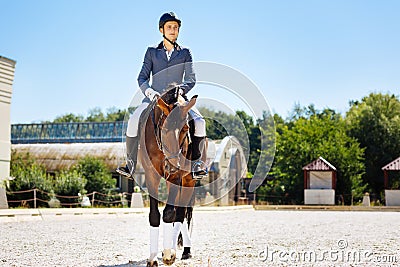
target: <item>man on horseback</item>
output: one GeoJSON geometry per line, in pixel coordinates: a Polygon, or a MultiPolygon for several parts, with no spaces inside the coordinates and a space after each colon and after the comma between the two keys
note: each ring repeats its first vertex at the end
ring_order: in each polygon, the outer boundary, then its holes
{"type": "MultiPolygon", "coordinates": [[[[139,120],[142,113],[147,107],[149,103],[155,99],[166,89],[169,84],[174,83],[179,84],[179,94],[186,99],[186,94],[194,87],[196,80],[192,62],[192,56],[190,50],[182,47],[176,43],[181,25],[181,21],[173,12],[169,12],[162,15],[159,21],[159,30],[163,37],[163,41],[159,43],[156,47],[149,47],[146,52],[143,64],[137,80],[140,88],[145,96],[142,102],[129,118],[126,136],[127,164],[118,168],[117,172],[127,177],[132,177],[135,172],[138,150],[139,138],[138,134],[139,120]],[[150,85],[150,77],[153,83],[150,85]]],[[[192,167],[193,179],[200,179],[207,174],[203,160],[206,152],[205,148],[206,128],[205,121],[196,108],[191,108],[190,115],[194,122],[195,128],[192,140],[192,167]]]]}

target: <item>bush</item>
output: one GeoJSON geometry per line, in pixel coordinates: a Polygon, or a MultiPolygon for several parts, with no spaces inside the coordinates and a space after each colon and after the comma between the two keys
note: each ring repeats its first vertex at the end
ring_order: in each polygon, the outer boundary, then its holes
{"type": "Polygon", "coordinates": [[[89,193],[94,192],[94,191],[106,194],[111,189],[115,188],[117,182],[113,179],[104,162],[100,159],[88,156],[79,161],[75,169],[85,178],[87,182],[85,188],[89,193]]]}
{"type": "Polygon", "coordinates": [[[100,159],[88,156],[79,161],[77,165],[67,170],[63,170],[57,173],[54,178],[46,174],[46,169],[38,163],[28,154],[22,156],[13,152],[11,159],[11,176],[16,178],[8,183],[8,199],[11,207],[26,206],[33,207],[33,201],[22,201],[24,200],[33,199],[33,191],[22,193],[10,193],[14,191],[23,191],[37,189],[36,199],[38,199],[37,206],[47,206],[47,202],[53,197],[59,198],[62,203],[79,203],[78,193],[82,194],[91,193],[95,191],[101,193],[96,195],[96,200],[105,201],[112,201],[119,200],[120,196],[116,194],[116,183],[109,172],[104,162],[100,159]],[[101,194],[111,194],[111,196],[106,196],[101,194]]]}
{"type": "Polygon", "coordinates": [[[270,181],[266,181],[266,185],[260,186],[257,190],[256,192],[257,200],[271,204],[288,204],[285,195],[285,189],[283,185],[281,185],[280,181],[279,181],[275,179],[270,181]]]}
{"type": "Polygon", "coordinates": [[[64,170],[58,173],[54,181],[54,192],[61,201],[63,203],[78,203],[78,193],[85,194],[86,192],[85,188],[87,181],[79,171],[75,168],[71,168],[70,170],[64,170]],[[60,198],[60,196],[74,196],[77,198],[60,198]]]}
{"type": "MultiPolygon", "coordinates": [[[[48,194],[41,192],[50,192],[53,190],[52,179],[47,175],[44,167],[35,162],[33,158],[27,153],[24,158],[20,155],[16,155],[13,151],[11,159],[11,167],[10,172],[11,176],[16,178],[14,180],[10,181],[8,191],[22,191],[34,189],[38,189],[36,197],[42,201],[37,202],[38,206],[46,206],[47,202],[50,198],[48,194]]],[[[9,194],[8,199],[11,200],[33,199],[33,192],[29,192],[25,194],[9,194]]],[[[9,206],[19,206],[22,204],[20,202],[16,202],[15,204],[11,202],[9,206]]],[[[31,207],[33,207],[33,201],[26,203],[31,207]]]]}

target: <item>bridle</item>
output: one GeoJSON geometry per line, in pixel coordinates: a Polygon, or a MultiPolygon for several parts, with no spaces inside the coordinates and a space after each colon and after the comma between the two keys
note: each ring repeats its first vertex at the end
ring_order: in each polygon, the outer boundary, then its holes
{"type": "MultiPolygon", "coordinates": [[[[164,157],[163,161],[164,163],[164,176],[167,180],[171,174],[174,174],[180,170],[179,159],[182,155],[183,147],[187,138],[189,138],[189,132],[187,122],[187,117],[184,125],[180,130],[178,126],[176,129],[166,129],[165,123],[167,116],[162,112],[157,122],[154,126],[156,139],[159,150],[161,151],[164,157]],[[175,136],[178,140],[179,144],[179,149],[176,151],[172,151],[167,145],[163,144],[162,138],[167,134],[165,133],[172,130],[179,130],[175,136]],[[178,159],[178,163],[175,165],[170,162],[174,159],[178,159]]],[[[175,103],[172,109],[179,108],[179,104],[175,103]]],[[[154,123],[154,111],[152,115],[154,123]]],[[[176,125],[180,125],[178,122],[176,125]]]]}

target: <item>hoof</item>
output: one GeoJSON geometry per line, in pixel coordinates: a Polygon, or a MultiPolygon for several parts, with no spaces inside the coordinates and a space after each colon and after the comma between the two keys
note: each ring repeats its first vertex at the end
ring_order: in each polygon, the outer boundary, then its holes
{"type": "Polygon", "coordinates": [[[185,253],[183,254],[182,255],[181,261],[182,260],[186,260],[192,258],[192,257],[191,253],[185,253]]]}
{"type": "Polygon", "coordinates": [[[163,263],[168,266],[173,264],[175,262],[176,256],[175,250],[171,249],[166,249],[168,250],[164,250],[162,254],[163,263]]]}
{"type": "Polygon", "coordinates": [[[156,261],[147,261],[147,263],[146,267],[158,267],[158,262],[156,261]]]}

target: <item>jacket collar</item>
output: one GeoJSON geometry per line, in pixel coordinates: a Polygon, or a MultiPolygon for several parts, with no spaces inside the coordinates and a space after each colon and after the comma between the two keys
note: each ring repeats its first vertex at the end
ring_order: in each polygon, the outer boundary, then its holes
{"type": "MultiPolygon", "coordinates": [[[[163,41],[162,41],[158,44],[157,49],[164,49],[163,41]]],[[[175,48],[176,51],[178,51],[182,49],[180,45],[178,43],[177,46],[175,48]]]]}
{"type": "MultiPolygon", "coordinates": [[[[157,47],[158,51],[161,51],[163,55],[164,60],[167,61],[168,61],[165,48],[164,47],[163,42],[160,42],[157,47]]],[[[177,45],[172,53],[170,58],[169,61],[170,61],[174,58],[180,53],[181,49],[182,48],[178,45],[177,45]]]]}

